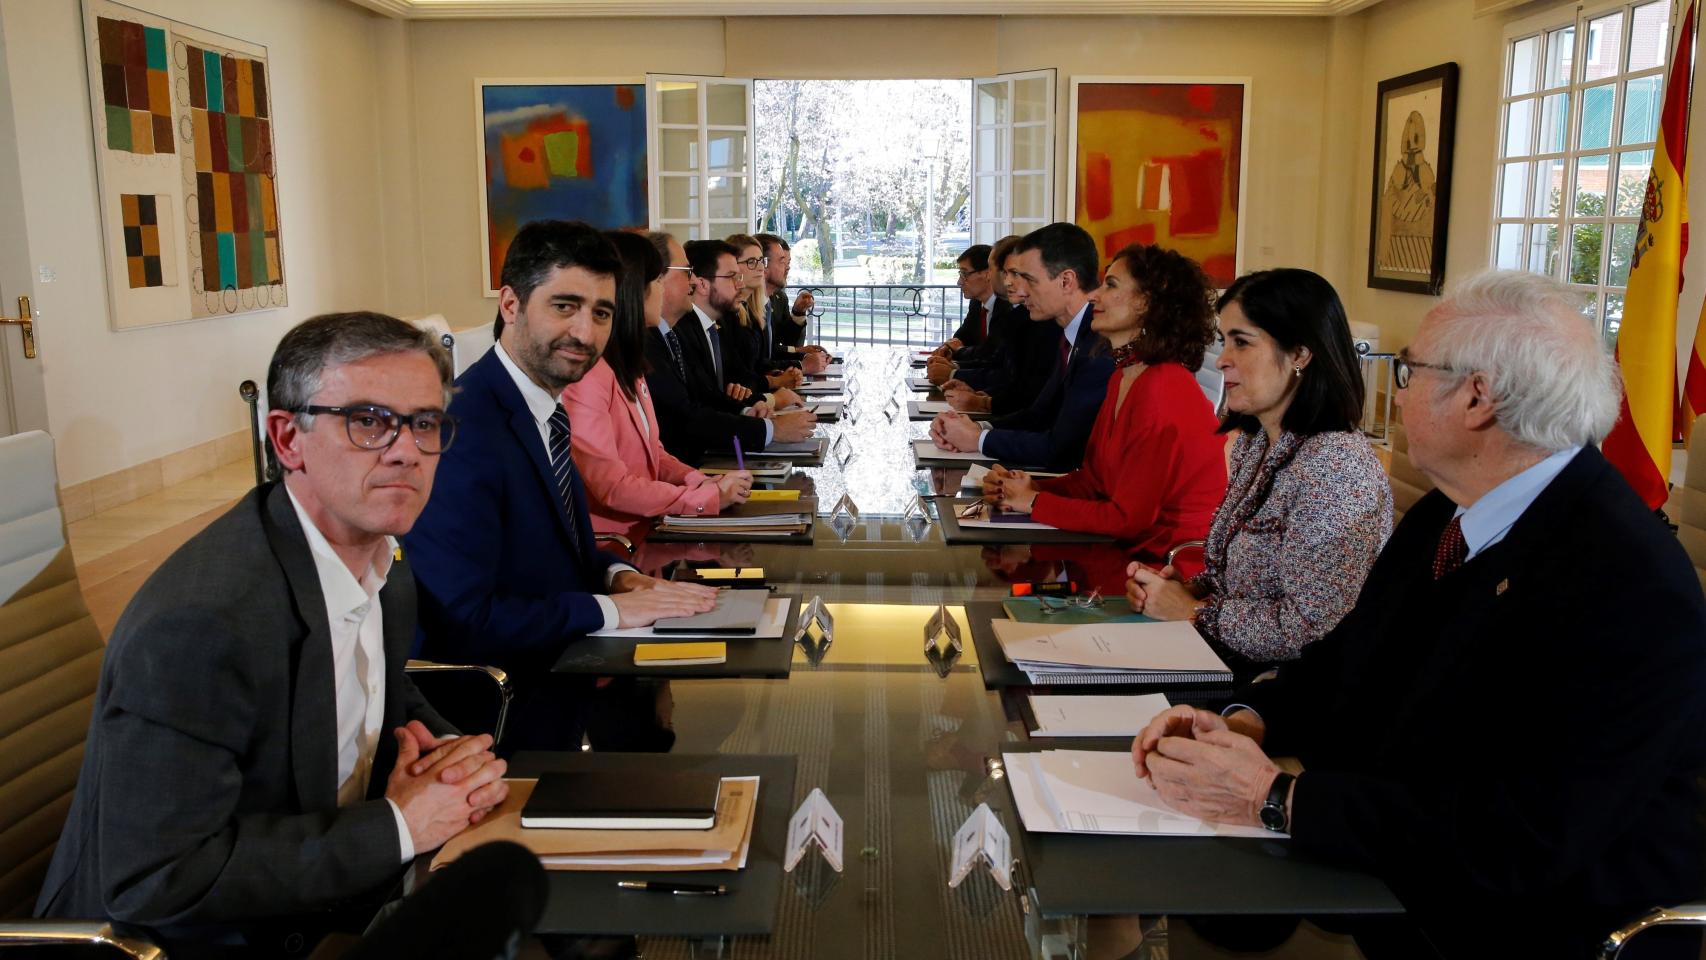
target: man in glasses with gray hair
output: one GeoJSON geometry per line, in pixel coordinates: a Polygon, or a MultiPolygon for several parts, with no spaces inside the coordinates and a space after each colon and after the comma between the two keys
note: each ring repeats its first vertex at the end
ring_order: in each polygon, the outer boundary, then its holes
{"type": "Polygon", "coordinates": [[[1616,364],[1570,290],[1540,275],[1497,271],[1469,279],[1429,313],[1397,362],[1395,382],[1413,462],[1438,487],[1409,510],[1378,558],[1350,614],[1272,681],[1252,684],[1223,715],[1178,706],[1157,717],[1133,745],[1136,769],[1167,804],[1201,818],[1288,832],[1293,853],[1377,873],[1405,904],[1405,917],[1348,922],[1366,957],[1589,957],[1612,929],[1654,906],[1698,899],[1704,880],[1697,777],[1706,759],[1706,601],[1683,548],[1597,448],[1618,417],[1620,385],[1616,364]],[[1303,773],[1282,773],[1269,756],[1296,756],[1303,773]]]}
{"type": "Polygon", "coordinates": [[[439,457],[456,435],[446,411],[451,373],[448,357],[430,335],[388,315],[352,313],[316,317],[287,332],[269,365],[267,432],[285,477],[258,487],[169,557],[130,601],[107,647],[76,794],[37,908],[41,916],[113,920],[147,927],[177,955],[224,948],[260,955],[304,954],[330,928],[362,925],[392,889],[405,865],[484,817],[508,792],[489,735],[459,736],[424,701],[402,671],[417,625],[415,580],[395,546],[427,503],[439,457]]]}

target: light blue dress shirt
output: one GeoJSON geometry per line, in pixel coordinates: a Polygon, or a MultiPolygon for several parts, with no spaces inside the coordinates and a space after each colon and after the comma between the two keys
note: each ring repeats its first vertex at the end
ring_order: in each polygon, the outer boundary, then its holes
{"type": "Polygon", "coordinates": [[[1538,496],[1583,448],[1577,446],[1556,452],[1498,485],[1467,508],[1459,505],[1454,516],[1461,517],[1460,524],[1468,550],[1466,561],[1503,540],[1514,524],[1538,496]]]}

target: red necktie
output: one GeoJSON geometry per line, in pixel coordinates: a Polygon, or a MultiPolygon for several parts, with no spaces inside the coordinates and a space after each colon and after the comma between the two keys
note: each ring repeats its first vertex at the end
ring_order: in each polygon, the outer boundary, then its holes
{"type": "Polygon", "coordinates": [[[1460,569],[1468,553],[1467,543],[1461,529],[1460,516],[1455,516],[1441,534],[1432,567],[1433,576],[1437,580],[1460,569]]]}
{"type": "Polygon", "coordinates": [[[987,322],[987,313],[982,302],[979,301],[974,304],[974,309],[977,314],[979,324],[980,338],[986,340],[988,331],[987,322]]]}

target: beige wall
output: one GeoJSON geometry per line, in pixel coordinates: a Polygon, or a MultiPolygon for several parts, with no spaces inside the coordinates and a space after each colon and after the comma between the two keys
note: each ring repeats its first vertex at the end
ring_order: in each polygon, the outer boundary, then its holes
{"type": "Polygon", "coordinates": [[[244,409],[235,387],[243,376],[262,377],[276,339],[294,322],[320,311],[386,305],[379,262],[385,248],[374,133],[378,117],[373,16],[339,0],[149,0],[150,11],[269,47],[285,258],[291,303],[283,310],[115,333],[109,326],[80,5],[72,0],[0,0],[7,48],[5,82],[15,120],[32,292],[41,315],[38,332],[50,430],[57,440],[61,483],[71,485],[200,444],[244,427],[244,409]],[[57,278],[40,283],[38,271],[46,266],[57,278]]]}
{"type": "Polygon", "coordinates": [[[1387,0],[1355,16],[1364,21],[1361,66],[1354,111],[1355,151],[1349,186],[1351,218],[1342,225],[1351,244],[1350,282],[1339,286],[1352,319],[1373,323],[1382,329],[1381,349],[1392,351],[1408,343],[1424,314],[1438,301],[1431,296],[1368,288],[1366,279],[1373,183],[1374,119],[1378,84],[1383,80],[1449,61],[1457,61],[1460,71],[1447,245],[1446,286],[1488,267],[1504,36],[1505,26],[1513,14],[1497,13],[1475,17],[1476,0],[1387,0]]]}

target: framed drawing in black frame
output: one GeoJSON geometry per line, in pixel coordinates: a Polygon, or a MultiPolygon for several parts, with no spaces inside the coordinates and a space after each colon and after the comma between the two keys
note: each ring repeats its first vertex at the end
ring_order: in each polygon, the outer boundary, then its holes
{"type": "Polygon", "coordinates": [[[1380,82],[1378,86],[1370,238],[1367,281],[1369,287],[1435,295],[1440,294],[1444,280],[1459,65],[1449,62],[1380,82]]]}

